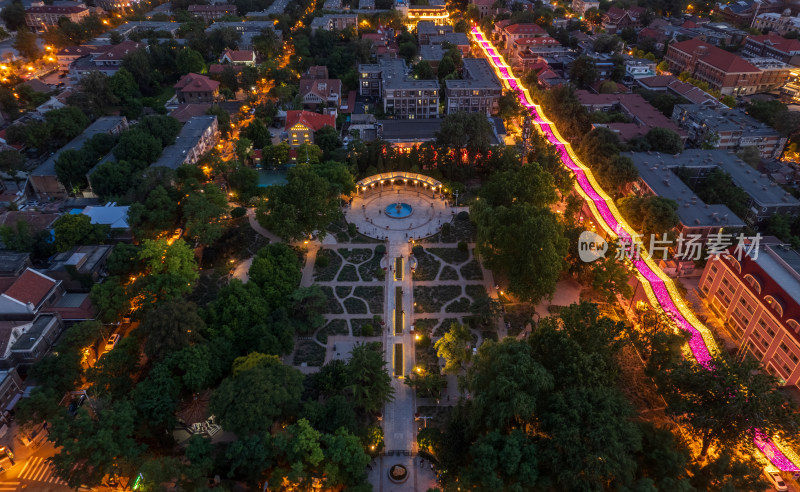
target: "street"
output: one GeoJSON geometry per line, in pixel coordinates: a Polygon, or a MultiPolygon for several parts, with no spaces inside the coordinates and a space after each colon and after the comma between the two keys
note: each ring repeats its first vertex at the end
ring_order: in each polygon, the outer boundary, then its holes
{"type": "Polygon", "coordinates": [[[15,465],[10,469],[0,474],[0,492],[8,492],[26,490],[41,492],[65,492],[71,490],[64,482],[55,475],[47,459],[55,454],[54,445],[49,441],[43,440],[40,445],[35,443],[28,447],[24,446],[17,441],[11,447],[15,455],[15,465]]]}

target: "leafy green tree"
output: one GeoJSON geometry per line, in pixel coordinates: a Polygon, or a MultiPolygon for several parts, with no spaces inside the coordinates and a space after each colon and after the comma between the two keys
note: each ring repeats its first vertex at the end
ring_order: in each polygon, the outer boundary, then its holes
{"type": "Polygon", "coordinates": [[[437,372],[427,371],[421,374],[413,373],[403,382],[416,391],[417,397],[428,398],[439,398],[442,390],[446,385],[447,382],[445,377],[437,372]]]}
{"type": "Polygon", "coordinates": [[[178,203],[160,183],[149,193],[144,203],[134,203],[129,210],[129,222],[134,229],[138,238],[152,238],[166,231],[172,230],[176,225],[178,217],[178,203]]]}
{"type": "Polygon", "coordinates": [[[258,177],[259,179],[258,171],[252,168],[242,164],[237,164],[232,171],[228,175],[228,184],[232,190],[236,193],[236,198],[239,203],[247,204],[254,197],[259,195],[258,177]]]}
{"type": "Polygon", "coordinates": [[[230,133],[231,129],[230,124],[230,114],[221,107],[217,105],[213,105],[207,112],[208,115],[213,115],[217,116],[218,120],[218,127],[222,136],[226,139],[230,133]]]}
{"type": "Polygon", "coordinates": [[[56,175],[60,183],[66,188],[71,191],[79,189],[86,184],[86,173],[90,170],[94,163],[93,155],[83,150],[68,149],[61,152],[56,160],[55,167],[56,175]]]}
{"type": "Polygon", "coordinates": [[[254,352],[247,356],[238,358],[234,362],[231,376],[225,379],[214,393],[211,400],[211,411],[218,416],[223,427],[242,436],[268,433],[273,423],[281,422],[293,415],[299,408],[303,377],[299,371],[283,364],[278,357],[254,352]]]}
{"type": "Polygon", "coordinates": [[[313,400],[305,402],[301,416],[309,421],[315,429],[328,433],[333,433],[338,429],[342,428],[350,432],[358,432],[359,426],[356,413],[349,401],[344,395],[336,395],[321,402],[313,400]]]}
{"type": "Polygon", "coordinates": [[[223,217],[228,211],[227,197],[220,187],[213,183],[209,183],[199,190],[190,194],[183,203],[183,214],[186,221],[187,235],[204,245],[211,245],[222,236],[224,229],[223,217]]]}
{"type": "Polygon", "coordinates": [[[118,400],[90,412],[90,405],[84,405],[79,408],[76,416],[72,419],[65,414],[51,422],[48,430],[50,439],[57,446],[58,452],[52,457],[51,461],[58,476],[75,488],[84,484],[98,486],[106,475],[132,475],[136,469],[135,464],[143,451],[143,446],[135,441],[134,433],[137,426],[136,413],[133,403],[128,400],[118,400]]]}
{"type": "Polygon", "coordinates": [[[299,165],[287,172],[287,184],[279,187],[272,186],[267,189],[267,199],[257,208],[257,219],[261,225],[288,240],[299,240],[307,237],[316,232],[320,237],[324,236],[325,227],[340,216],[341,212],[334,188],[326,179],[315,173],[311,167],[306,165],[299,165]]]}
{"type": "Polygon", "coordinates": [[[138,258],[144,262],[145,268],[144,275],[138,277],[134,285],[136,290],[144,295],[143,306],[147,306],[156,302],[166,300],[184,295],[192,290],[192,286],[198,277],[197,263],[191,248],[185,241],[179,239],[170,244],[164,239],[155,240],[143,239],[138,258]]]}
{"type": "Polygon", "coordinates": [[[472,113],[458,112],[444,116],[440,130],[436,134],[437,145],[458,149],[465,148],[470,154],[483,153],[489,148],[493,134],[492,129],[485,115],[481,113],[472,113]]]}
{"type": "Polygon", "coordinates": [[[159,139],[162,148],[174,144],[176,138],[182,128],[182,124],[172,117],[165,115],[149,115],[140,119],[139,123],[137,124],[136,129],[144,131],[155,138],[159,139]]]}
{"type": "Polygon", "coordinates": [[[25,18],[25,8],[20,1],[14,1],[4,7],[0,13],[0,19],[2,19],[8,29],[12,31],[18,31],[27,29],[25,18]]]}
{"type": "Polygon", "coordinates": [[[66,102],[78,108],[85,114],[93,119],[108,113],[111,106],[116,105],[119,101],[112,91],[109,77],[100,72],[92,72],[82,77],[78,86],[79,90],[70,95],[66,102]]]}
{"type": "Polygon", "coordinates": [[[470,361],[471,355],[470,347],[472,340],[472,335],[468,326],[458,323],[451,323],[450,327],[440,339],[435,342],[434,347],[437,352],[437,356],[445,359],[444,371],[450,373],[456,373],[463,368],[464,364],[470,361]]]}
{"type": "Polygon", "coordinates": [[[245,137],[241,137],[235,140],[234,145],[234,150],[237,157],[240,162],[247,162],[253,153],[253,144],[251,140],[245,137]]]}
{"type": "Polygon", "coordinates": [[[55,139],[59,142],[65,143],[79,135],[89,125],[89,120],[78,108],[68,106],[61,108],[48,111],[45,115],[45,119],[51,131],[51,138],[55,139]]]}
{"type": "Polygon", "coordinates": [[[472,216],[478,228],[477,250],[489,268],[500,272],[508,278],[510,291],[521,298],[535,302],[544,297],[552,295],[561,272],[566,267],[567,241],[564,235],[563,227],[555,216],[548,208],[538,207],[524,203],[515,204],[511,207],[501,206],[494,207],[484,202],[478,202],[472,216]]]}
{"type": "Polygon", "coordinates": [[[54,222],[53,227],[55,239],[55,247],[60,252],[64,252],[69,250],[76,245],[89,244],[101,244],[105,242],[108,236],[109,230],[109,226],[100,224],[91,224],[91,218],[82,214],[65,214],[60,217],[54,222]]]}
{"type": "Polygon", "coordinates": [[[325,293],[319,285],[313,285],[306,287],[301,287],[294,291],[290,296],[290,301],[292,305],[292,309],[291,318],[297,322],[297,329],[300,334],[306,335],[312,333],[323,326],[325,322],[323,314],[327,312],[328,308],[328,299],[325,293]]]}
{"type": "Polygon", "coordinates": [[[92,387],[94,396],[106,399],[116,400],[125,398],[130,392],[134,384],[134,378],[139,370],[140,350],[140,345],[136,337],[129,336],[121,339],[112,350],[100,357],[96,364],[88,370],[86,376],[92,387]]]}
{"type": "Polygon", "coordinates": [[[598,71],[594,60],[588,56],[582,55],[575,60],[570,67],[569,75],[570,80],[574,81],[577,86],[584,88],[589,86],[595,82],[598,78],[598,71]]]}
{"type": "Polygon", "coordinates": [[[25,160],[21,153],[16,150],[10,149],[0,151],[0,171],[9,175],[15,182],[19,179],[18,176],[19,171],[24,169],[25,160]]]}
{"type": "Polygon", "coordinates": [[[341,162],[333,161],[328,160],[312,166],[313,171],[318,175],[326,179],[336,195],[348,195],[356,192],[355,180],[347,165],[341,162]]]}
{"type": "Polygon", "coordinates": [[[665,128],[652,128],[645,136],[652,150],[669,154],[677,154],[683,151],[683,143],[679,135],[672,130],[665,128]]]}
{"type": "Polygon", "coordinates": [[[251,141],[254,148],[258,149],[262,149],[271,145],[271,136],[268,129],[260,119],[256,118],[242,131],[242,135],[251,141]]]}
{"type": "Polygon", "coordinates": [[[652,233],[659,238],[672,231],[679,221],[677,213],[678,206],[676,202],[667,198],[655,196],[642,197],[630,196],[619,200],[616,206],[636,231],[640,231],[648,239],[652,233]]]}
{"type": "Polygon", "coordinates": [[[347,389],[352,398],[352,404],[357,408],[367,413],[377,413],[393,396],[394,390],[391,384],[391,378],[385,368],[386,364],[379,346],[372,344],[362,344],[354,347],[351,352],[351,357],[347,364],[345,372],[348,383],[347,389]]]}
{"type": "Polygon", "coordinates": [[[20,55],[30,61],[35,61],[41,56],[41,52],[38,47],[36,40],[37,40],[37,35],[26,29],[19,29],[12,47],[19,52],[20,55]]]}
{"type": "Polygon", "coordinates": [[[116,73],[109,78],[108,82],[109,88],[112,94],[121,101],[130,101],[141,96],[140,91],[133,74],[124,68],[120,68],[116,73]]]}
{"type": "Polygon", "coordinates": [[[339,132],[334,128],[330,126],[326,126],[314,133],[314,140],[316,145],[318,145],[325,155],[330,155],[330,153],[342,147],[341,141],[339,138],[339,132]]]}
{"type": "Polygon", "coordinates": [[[131,188],[133,184],[134,176],[130,165],[125,161],[118,162],[108,161],[97,166],[90,176],[92,191],[96,194],[103,200],[109,200],[115,198],[124,196],[131,188]]]}
{"type": "Polygon", "coordinates": [[[145,339],[144,352],[151,360],[160,360],[170,353],[175,352],[192,343],[202,340],[201,333],[205,330],[205,324],[197,311],[197,307],[194,303],[180,299],[165,302],[145,314],[139,327],[145,339]]]}
{"type": "Polygon", "coordinates": [[[429,62],[425,60],[420,60],[414,67],[412,74],[416,79],[423,80],[431,80],[435,78],[434,70],[429,62]]]}
{"type": "Polygon", "coordinates": [[[123,133],[120,138],[118,143],[113,150],[113,154],[118,161],[126,161],[130,163],[137,169],[141,169],[156,161],[161,154],[162,148],[161,141],[143,129],[134,128],[123,133]]]}
{"type": "Polygon", "coordinates": [[[779,435],[792,436],[796,434],[798,422],[792,406],[778,390],[776,378],[760,370],[758,362],[748,357],[741,361],[735,361],[721,354],[709,362],[709,367],[704,367],[693,361],[683,361],[671,367],[663,368],[658,383],[668,403],[668,412],[694,429],[701,440],[701,459],[705,457],[711,445],[717,443],[724,448],[732,448],[744,439],[751,436],[755,427],[768,435],[779,435]]]}
{"type": "Polygon", "coordinates": [[[523,203],[541,207],[551,205],[559,200],[555,190],[552,176],[543,170],[539,163],[533,162],[528,165],[494,172],[480,190],[480,198],[494,207],[500,206],[509,207],[516,203],[523,203]]]}
{"type": "Polygon", "coordinates": [[[718,456],[712,458],[705,462],[696,462],[691,464],[690,468],[692,476],[691,483],[695,490],[701,490],[717,492],[722,492],[732,490],[762,490],[768,486],[762,474],[762,465],[749,454],[743,453],[734,455],[729,449],[723,449],[718,456]]]}
{"type": "Polygon", "coordinates": [[[111,276],[105,279],[103,283],[94,284],[90,293],[90,298],[98,313],[97,318],[106,323],[117,321],[122,315],[131,312],[131,300],[125,288],[121,283],[121,278],[111,276]]]}
{"type": "Polygon", "coordinates": [[[179,50],[176,56],[176,69],[178,74],[181,75],[187,74],[191,72],[200,74],[205,73],[206,70],[205,61],[200,53],[188,47],[184,47],[183,49],[179,50]]]}
{"type": "Polygon", "coordinates": [[[300,261],[294,251],[284,243],[275,243],[267,246],[258,251],[249,270],[250,280],[260,287],[264,293],[264,298],[269,302],[270,306],[276,307],[286,305],[290,294],[298,287],[302,276],[300,261]]]}

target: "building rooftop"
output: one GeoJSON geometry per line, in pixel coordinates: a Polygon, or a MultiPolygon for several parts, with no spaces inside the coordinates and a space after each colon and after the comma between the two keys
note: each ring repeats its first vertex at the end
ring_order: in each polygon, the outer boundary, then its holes
{"type": "Polygon", "coordinates": [[[57,316],[54,314],[42,314],[35,319],[30,329],[23,333],[12,346],[10,350],[17,351],[26,351],[31,349],[36,343],[49,325],[57,320],[57,316]]]}
{"type": "Polygon", "coordinates": [[[105,116],[98,119],[83,131],[82,133],[52,155],[31,173],[35,176],[55,176],[55,162],[63,151],[68,150],[80,150],[86,141],[95,135],[102,133],[109,133],[126,119],[124,116],[105,116]]]}
{"type": "Polygon", "coordinates": [[[431,44],[424,44],[419,47],[419,52],[421,60],[432,61],[441,61],[447,51],[443,46],[439,44],[435,45],[431,44]]]}
{"type": "Polygon", "coordinates": [[[764,272],[768,276],[779,285],[781,289],[789,295],[795,302],[800,303],[800,254],[796,251],[786,246],[775,244],[763,244],[759,247],[757,256],[754,260],[755,253],[751,253],[750,257],[764,272]]]}
{"type": "Polygon", "coordinates": [[[325,115],[303,110],[292,110],[287,111],[285,128],[287,131],[299,123],[313,131],[318,131],[325,126],[330,126],[335,128],[335,117],[332,115],[325,115]]]}
{"type": "Polygon", "coordinates": [[[769,46],[773,49],[788,54],[800,54],[800,42],[796,39],[788,39],[771,32],[764,35],[754,35],[748,36],[747,41],[752,41],[752,42],[769,46]]]}
{"type": "Polygon", "coordinates": [[[455,79],[445,80],[445,86],[449,89],[467,89],[488,88],[502,90],[502,85],[488,61],[482,58],[468,58],[463,60],[463,69],[464,79],[455,79]]]}
{"type": "Polygon", "coordinates": [[[771,136],[779,133],[772,128],[750,116],[741,109],[732,109],[725,107],[718,107],[714,108],[696,104],[674,105],[680,111],[689,115],[691,119],[703,123],[710,131],[721,132],[746,132],[748,136],[755,136],[760,135],[771,136]]]}
{"type": "Polygon", "coordinates": [[[737,55],[697,39],[689,39],[689,40],[672,43],[669,48],[674,48],[689,54],[697,54],[699,59],[708,64],[720,70],[730,73],[741,73],[758,72],[759,68],[737,55]]]}
{"type": "Polygon", "coordinates": [[[194,4],[188,6],[187,10],[191,13],[210,12],[221,12],[236,11],[235,5],[225,4],[220,4],[202,5],[194,4]]]}
{"type": "Polygon", "coordinates": [[[47,295],[59,282],[50,277],[31,268],[27,268],[22,274],[2,295],[12,299],[22,304],[32,304],[37,307],[44,301],[47,295]]]}
{"type": "Polygon", "coordinates": [[[181,129],[173,144],[164,148],[160,158],[150,167],[167,167],[172,169],[176,169],[185,162],[188,152],[195,147],[200,139],[209,127],[213,125],[218,118],[214,115],[192,116],[181,129]]]}
{"type": "Polygon", "coordinates": [[[51,259],[47,271],[50,272],[65,270],[69,267],[73,267],[79,272],[86,272],[95,270],[97,266],[111,251],[112,245],[88,245],[86,246],[78,246],[69,251],[54,255],[51,259]]]}
{"type": "Polygon", "coordinates": [[[447,43],[457,47],[460,46],[469,46],[470,42],[465,33],[457,32],[459,33],[451,32],[453,33],[438,34],[430,36],[430,44],[442,44],[447,43]]]}
{"type": "Polygon", "coordinates": [[[2,250],[0,253],[0,277],[12,276],[16,276],[19,271],[29,263],[30,253],[24,252],[14,252],[6,250],[2,250]]]}
{"type": "MultiPolygon", "coordinates": [[[[611,105],[616,104],[633,118],[637,125],[647,127],[644,131],[645,134],[651,128],[657,127],[670,129],[682,136],[686,136],[686,132],[682,129],[674,122],[657,110],[650,104],[639,94],[593,94],[584,90],[580,90],[575,92],[582,105],[611,105]]],[[[609,129],[614,125],[620,130],[626,129],[625,134],[629,135],[638,136],[631,133],[627,127],[618,126],[624,124],[608,124],[609,129]]]]}
{"type": "Polygon", "coordinates": [[[536,24],[530,23],[532,24],[512,24],[505,27],[504,29],[508,34],[517,35],[540,36],[544,36],[548,33],[542,27],[536,24]]]}
{"type": "Polygon", "coordinates": [[[726,206],[719,204],[706,204],[673,172],[674,168],[681,167],[672,155],[673,161],[664,161],[663,157],[668,157],[658,153],[624,153],[623,155],[631,158],[639,173],[640,177],[656,195],[674,200],[678,203],[677,213],[682,224],[691,227],[744,227],[745,223],[726,206]]]}
{"type": "Polygon", "coordinates": [[[377,64],[360,64],[358,68],[359,72],[380,72],[382,76],[384,88],[389,90],[400,89],[413,89],[436,90],[440,89],[438,80],[419,80],[409,77],[407,67],[404,60],[393,58],[380,58],[377,64]]]}
{"type": "Polygon", "coordinates": [[[409,120],[378,120],[377,124],[382,128],[382,139],[389,141],[406,141],[410,142],[417,141],[431,141],[435,139],[435,134],[441,129],[442,119],[435,119],[409,120]]]}
{"type": "Polygon", "coordinates": [[[118,206],[110,203],[103,206],[87,206],[81,213],[90,217],[90,223],[95,224],[101,224],[108,225],[113,229],[126,229],[129,227],[127,222],[128,206],[118,206]]]}
{"type": "Polygon", "coordinates": [[[213,92],[217,90],[220,84],[219,82],[213,80],[206,76],[193,73],[189,73],[182,76],[174,86],[178,90],[184,92],[213,92]]]}
{"type": "Polygon", "coordinates": [[[260,32],[265,29],[275,30],[275,24],[271,21],[263,21],[250,20],[241,22],[227,21],[216,21],[207,28],[205,30],[206,33],[219,29],[226,28],[232,28],[241,32],[260,32]]]}
{"type": "Polygon", "coordinates": [[[212,105],[209,103],[185,103],[180,105],[171,112],[170,115],[171,116],[180,122],[185,124],[193,117],[205,115],[212,105]]]}

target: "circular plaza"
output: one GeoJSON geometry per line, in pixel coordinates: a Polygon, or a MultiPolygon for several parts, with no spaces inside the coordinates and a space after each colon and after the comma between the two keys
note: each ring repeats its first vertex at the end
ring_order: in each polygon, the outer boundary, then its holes
{"type": "Polygon", "coordinates": [[[392,241],[405,241],[431,236],[439,231],[443,223],[451,221],[454,211],[449,205],[442,191],[442,183],[430,177],[410,172],[392,172],[374,175],[356,182],[357,192],[345,211],[346,222],[354,224],[361,233],[374,238],[392,241]]]}

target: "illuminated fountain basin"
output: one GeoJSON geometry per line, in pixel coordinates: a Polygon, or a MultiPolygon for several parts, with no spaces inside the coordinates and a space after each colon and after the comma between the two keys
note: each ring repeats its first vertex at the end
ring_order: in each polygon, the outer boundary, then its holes
{"type": "Polygon", "coordinates": [[[385,208],[385,213],[388,217],[395,218],[406,218],[410,216],[413,212],[413,207],[406,203],[395,203],[390,205],[385,208]]]}
{"type": "Polygon", "coordinates": [[[400,464],[395,464],[389,469],[388,474],[388,478],[394,483],[402,483],[407,480],[409,475],[406,467],[400,464]]]}

